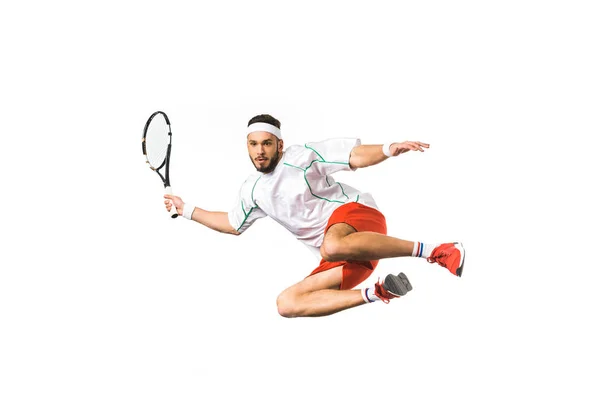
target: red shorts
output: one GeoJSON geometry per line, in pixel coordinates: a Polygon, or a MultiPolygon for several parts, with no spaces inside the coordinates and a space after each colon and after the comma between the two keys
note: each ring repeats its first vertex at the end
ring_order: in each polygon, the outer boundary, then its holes
{"type": "MultiPolygon", "coordinates": [[[[384,215],[376,209],[354,202],[352,203],[347,203],[339,207],[334,211],[329,219],[325,232],[333,225],[339,223],[345,223],[351,226],[358,232],[375,232],[383,234],[387,234],[387,227],[384,215]]],[[[378,263],[378,260],[366,261],[339,261],[329,262],[322,259],[318,267],[308,276],[340,266],[343,266],[342,271],[342,281],[340,285],[340,290],[352,289],[369,277],[378,263]]]]}

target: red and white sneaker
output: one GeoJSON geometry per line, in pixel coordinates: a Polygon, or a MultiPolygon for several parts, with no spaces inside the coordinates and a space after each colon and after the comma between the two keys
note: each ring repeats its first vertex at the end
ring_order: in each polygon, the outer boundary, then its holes
{"type": "Polygon", "coordinates": [[[436,263],[448,269],[451,273],[460,277],[462,274],[465,257],[465,250],[461,243],[457,242],[452,243],[444,243],[435,248],[427,259],[428,263],[436,263]]]}
{"type": "Polygon", "coordinates": [[[378,281],[375,285],[375,295],[385,303],[387,304],[391,299],[400,297],[406,294],[411,290],[412,290],[412,286],[404,273],[399,273],[397,276],[392,274],[387,275],[382,284],[378,281]]]}

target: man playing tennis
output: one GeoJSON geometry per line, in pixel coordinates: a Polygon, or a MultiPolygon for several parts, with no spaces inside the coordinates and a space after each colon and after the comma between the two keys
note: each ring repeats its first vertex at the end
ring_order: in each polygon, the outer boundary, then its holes
{"type": "Polygon", "coordinates": [[[283,291],[277,298],[278,313],[285,317],[324,316],[357,306],[381,300],[386,303],[407,293],[412,287],[404,274],[388,275],[383,281],[362,289],[353,289],[371,275],[379,259],[408,256],[425,258],[430,263],[438,263],[457,276],[461,276],[466,252],[460,243],[428,244],[399,239],[387,235],[386,221],[370,195],[333,179],[331,175],[339,171],[352,171],[377,164],[391,157],[410,151],[422,151],[430,145],[415,141],[380,145],[362,145],[359,139],[342,138],[291,146],[284,151],[279,121],[270,115],[257,115],[249,121],[247,131],[247,145],[250,158],[256,169],[242,185],[235,208],[228,212],[212,212],[184,203],[179,196],[164,195],[167,211],[171,209],[170,199],[179,214],[219,232],[240,235],[258,219],[268,216],[282,225],[321,258],[319,266],[306,278],[283,291]]]}

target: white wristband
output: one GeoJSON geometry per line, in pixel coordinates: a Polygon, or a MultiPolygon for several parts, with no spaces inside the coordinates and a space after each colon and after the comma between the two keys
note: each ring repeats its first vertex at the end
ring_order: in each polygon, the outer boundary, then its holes
{"type": "Polygon", "coordinates": [[[390,151],[390,147],[393,143],[394,142],[389,142],[384,144],[383,143],[382,150],[384,155],[388,157],[391,157],[392,155],[390,151]]]}
{"type": "Polygon", "coordinates": [[[183,209],[183,211],[182,216],[187,219],[191,220],[192,219],[192,215],[196,207],[188,203],[185,203],[183,209]]]}

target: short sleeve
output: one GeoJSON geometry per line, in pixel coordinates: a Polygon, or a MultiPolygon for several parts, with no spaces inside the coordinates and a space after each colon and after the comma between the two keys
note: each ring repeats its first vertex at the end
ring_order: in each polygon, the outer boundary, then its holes
{"type": "Polygon", "coordinates": [[[251,181],[247,180],[240,189],[236,203],[232,209],[228,213],[228,218],[230,225],[240,233],[244,232],[248,228],[258,219],[266,217],[266,214],[257,206],[252,198],[252,193],[251,189],[255,182],[251,182],[252,186],[247,184],[251,181]]]}
{"type": "Polygon", "coordinates": [[[316,169],[323,175],[329,175],[339,171],[352,171],[349,162],[352,149],[361,144],[360,139],[354,138],[335,138],[319,142],[306,143],[305,147],[315,153],[316,157],[316,169]]]}

